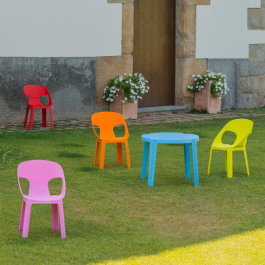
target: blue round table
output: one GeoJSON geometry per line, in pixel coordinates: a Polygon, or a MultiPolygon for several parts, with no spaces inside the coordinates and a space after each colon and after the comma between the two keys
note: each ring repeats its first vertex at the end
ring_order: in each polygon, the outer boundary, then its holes
{"type": "Polygon", "coordinates": [[[149,146],[150,144],[150,156],[149,163],[148,182],[148,186],[153,186],[154,184],[155,167],[156,161],[157,145],[158,143],[165,144],[184,144],[185,168],[186,178],[191,179],[190,160],[190,143],[192,148],[193,169],[194,175],[194,185],[197,186],[199,185],[198,174],[197,146],[199,140],[199,136],[194,134],[172,133],[153,133],[149,134],[142,135],[142,139],[144,142],[144,146],[142,166],[141,179],[144,179],[146,174],[148,156],[149,146]]]}

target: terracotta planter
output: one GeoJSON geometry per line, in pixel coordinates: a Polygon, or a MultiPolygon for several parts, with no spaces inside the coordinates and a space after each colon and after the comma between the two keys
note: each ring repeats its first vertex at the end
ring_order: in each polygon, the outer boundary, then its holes
{"type": "Polygon", "coordinates": [[[127,102],[123,103],[122,101],[123,93],[121,92],[118,97],[117,97],[113,100],[115,101],[110,103],[110,111],[119,113],[123,115],[124,119],[137,119],[137,111],[138,103],[131,103],[127,102]]]}
{"type": "Polygon", "coordinates": [[[211,114],[220,112],[221,110],[221,98],[212,96],[210,91],[213,81],[207,81],[204,88],[200,91],[199,92],[195,92],[195,101],[194,108],[198,110],[207,110],[207,112],[211,114]]]}

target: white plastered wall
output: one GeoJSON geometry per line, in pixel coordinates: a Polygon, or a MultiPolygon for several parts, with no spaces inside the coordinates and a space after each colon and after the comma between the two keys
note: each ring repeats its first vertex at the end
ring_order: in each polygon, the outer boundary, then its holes
{"type": "Polygon", "coordinates": [[[247,24],[248,8],[261,8],[261,0],[211,0],[211,5],[207,6],[197,6],[196,29],[196,58],[249,58],[249,44],[265,43],[265,31],[257,30],[247,30],[247,24]]]}
{"type": "Polygon", "coordinates": [[[108,56],[117,56],[121,55],[122,14],[122,4],[108,4],[106,0],[0,0],[0,57],[85,57],[108,56]]]}

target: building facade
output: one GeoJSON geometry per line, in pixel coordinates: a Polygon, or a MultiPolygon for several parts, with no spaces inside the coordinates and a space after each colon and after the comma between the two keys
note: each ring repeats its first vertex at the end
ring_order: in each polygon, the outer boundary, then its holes
{"type": "MultiPolygon", "coordinates": [[[[33,0],[24,0],[22,5],[20,0],[5,0],[0,2],[2,12],[1,16],[0,31],[2,38],[0,46],[0,123],[22,122],[25,114],[25,105],[23,93],[23,87],[28,84],[38,84],[46,86],[50,91],[53,101],[53,114],[55,120],[78,118],[86,119],[96,112],[110,109],[103,97],[103,91],[110,79],[125,73],[132,74],[140,69],[149,70],[146,77],[152,82],[154,91],[145,102],[149,106],[165,104],[176,105],[193,105],[193,94],[185,89],[193,82],[192,74],[204,74],[207,69],[226,74],[230,92],[222,98],[222,109],[264,107],[265,89],[265,0],[168,0],[163,2],[172,5],[163,10],[164,6],[157,7],[163,0],[110,0],[79,0],[73,1],[47,0],[40,4],[33,0]],[[167,87],[169,89],[167,101],[155,101],[156,94],[159,100],[163,98],[167,87]],[[150,51],[149,60],[155,60],[152,64],[143,64],[147,61],[143,56],[150,51]],[[155,44],[154,50],[148,48],[148,43],[155,44]],[[139,28],[147,31],[138,36],[139,28]],[[146,9],[143,3],[148,5],[150,1],[150,8],[146,9]],[[169,37],[163,37],[165,32],[169,37]],[[171,79],[171,83],[166,82],[171,79]]],[[[36,118],[41,120],[41,114],[36,113],[36,118]]]]}

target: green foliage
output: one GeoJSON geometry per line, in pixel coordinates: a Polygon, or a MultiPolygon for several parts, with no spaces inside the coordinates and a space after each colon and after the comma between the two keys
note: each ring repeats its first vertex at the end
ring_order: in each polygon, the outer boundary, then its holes
{"type": "Polygon", "coordinates": [[[194,78],[194,86],[189,86],[188,85],[187,90],[191,92],[196,92],[200,91],[204,88],[207,81],[213,81],[212,85],[211,86],[211,95],[214,97],[219,97],[224,94],[228,94],[226,93],[230,90],[229,89],[227,86],[226,80],[226,76],[220,73],[214,73],[208,70],[207,69],[207,73],[203,76],[199,75],[196,76],[196,75],[191,76],[194,78]]]}
{"type": "Polygon", "coordinates": [[[106,101],[113,102],[116,96],[117,97],[123,90],[123,102],[137,103],[136,102],[137,100],[142,98],[140,95],[148,92],[149,88],[147,85],[148,81],[142,76],[142,74],[135,73],[133,76],[131,74],[127,75],[126,73],[124,79],[123,77],[118,75],[116,79],[112,79],[109,81],[109,85],[104,89],[104,95],[103,97],[106,101]]]}

